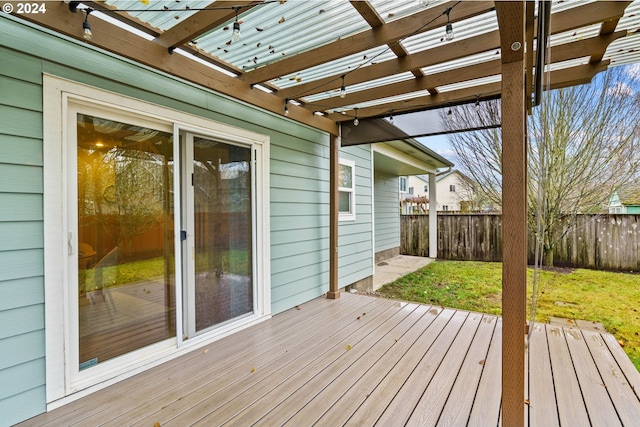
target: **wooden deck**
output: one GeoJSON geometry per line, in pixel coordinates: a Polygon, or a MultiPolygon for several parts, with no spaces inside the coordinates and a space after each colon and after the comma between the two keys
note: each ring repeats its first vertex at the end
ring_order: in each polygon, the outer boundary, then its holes
{"type": "MultiPolygon", "coordinates": [[[[500,425],[501,371],[501,321],[499,317],[344,293],[339,300],[317,299],[276,316],[269,320],[60,408],[27,421],[22,425],[145,426],[227,425],[238,426],[308,426],[373,425],[456,426],[460,425],[495,426],[500,425]]],[[[637,426],[640,421],[640,375],[610,334],[538,324],[534,329],[530,345],[527,402],[523,402],[530,426],[637,426]]]]}

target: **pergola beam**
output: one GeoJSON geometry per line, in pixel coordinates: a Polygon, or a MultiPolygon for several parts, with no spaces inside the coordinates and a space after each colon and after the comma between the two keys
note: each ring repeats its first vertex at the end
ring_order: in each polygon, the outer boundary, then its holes
{"type": "Polygon", "coordinates": [[[394,43],[408,35],[421,33],[442,26],[445,21],[438,19],[446,8],[454,7],[451,17],[451,22],[461,21],[486,12],[492,10],[494,3],[485,1],[459,3],[455,1],[450,1],[436,8],[429,9],[392,22],[377,28],[373,28],[302,53],[290,57],[246,73],[241,77],[243,81],[254,84],[266,81],[338,59],[386,44],[394,43]],[[424,24],[433,21],[430,25],[424,24]]]}
{"type": "MultiPolygon", "coordinates": [[[[309,103],[304,106],[311,111],[332,109],[366,102],[386,97],[390,93],[396,95],[415,92],[432,88],[501,74],[501,59],[459,68],[454,71],[445,71],[420,78],[408,80],[377,87],[372,89],[349,93],[344,98],[334,97],[320,100],[315,103],[309,103]]],[[[624,30],[616,33],[599,36],[557,46],[551,49],[551,56],[555,61],[559,62],[600,53],[603,55],[610,43],[625,35],[624,30]]],[[[588,72],[584,77],[590,80],[593,76],[588,67],[586,68],[576,68],[575,71],[583,70],[588,72]]],[[[480,91],[477,96],[483,95],[480,91]]]]}
{"type": "Polygon", "coordinates": [[[229,7],[236,6],[240,7],[237,13],[241,13],[257,5],[255,1],[249,0],[234,0],[233,4],[227,1],[213,1],[208,8],[223,7],[227,9],[200,10],[155,38],[154,41],[160,45],[168,48],[180,46],[195,39],[200,36],[233,18],[236,12],[229,7]]]}
{"type": "MultiPolygon", "coordinates": [[[[419,52],[400,58],[369,65],[348,73],[346,80],[346,85],[353,85],[406,72],[413,72],[422,68],[462,58],[467,56],[498,49],[500,45],[499,32],[497,30],[470,38],[451,42],[438,47],[419,52]]],[[[574,9],[553,14],[551,29],[552,34],[568,31],[593,24],[603,18],[607,20],[616,19],[623,15],[625,9],[618,4],[627,2],[607,2],[603,5],[597,2],[587,4],[574,9]]],[[[339,88],[341,83],[340,74],[331,76],[307,82],[302,84],[279,90],[279,96],[292,99],[315,94],[339,88]]]]}
{"type": "MultiPolygon", "coordinates": [[[[246,102],[250,104],[281,115],[284,107],[283,100],[275,94],[263,92],[240,80],[216,71],[203,64],[190,60],[178,54],[170,54],[165,47],[139,37],[134,37],[126,30],[96,18],[91,24],[93,35],[91,43],[97,46],[172,75],[182,78],[217,92],[246,102]]],[[[82,26],[84,14],[70,12],[67,4],[60,2],[47,4],[47,13],[41,14],[23,15],[24,18],[71,37],[82,39],[82,26]]],[[[295,120],[334,135],[338,134],[337,123],[316,115],[301,107],[289,104],[289,117],[295,120]]]]}
{"type": "MultiPolygon", "coordinates": [[[[392,111],[396,114],[432,109],[460,103],[474,102],[480,93],[484,99],[498,96],[501,92],[501,82],[496,82],[452,91],[442,92],[435,95],[419,96],[406,100],[380,104],[373,107],[362,108],[357,111],[359,119],[388,115],[392,111]]],[[[590,82],[597,73],[605,70],[609,64],[609,60],[593,64],[588,64],[552,71],[550,78],[550,90],[590,82]]],[[[353,120],[353,114],[330,113],[326,117],[337,122],[353,120]]],[[[549,79],[546,73],[542,78],[545,85],[549,79]]]]}
{"type": "MultiPolygon", "coordinates": [[[[360,0],[350,0],[350,3],[354,8],[372,28],[378,28],[385,24],[385,22],[375,9],[369,2],[360,0]]],[[[395,43],[387,44],[390,50],[399,58],[408,56],[408,53],[401,43],[395,43]]],[[[421,70],[417,69],[412,70],[413,75],[418,78],[424,75],[421,70]]]]}

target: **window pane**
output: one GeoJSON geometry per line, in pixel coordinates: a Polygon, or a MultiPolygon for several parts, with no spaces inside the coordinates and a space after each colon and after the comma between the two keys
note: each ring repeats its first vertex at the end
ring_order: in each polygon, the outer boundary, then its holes
{"type": "Polygon", "coordinates": [[[339,212],[342,213],[350,213],[352,212],[351,207],[351,194],[353,193],[343,191],[339,191],[339,212]]]}
{"type": "Polygon", "coordinates": [[[175,336],[174,263],[172,184],[173,168],[173,141],[170,133],[82,114],[77,114],[78,263],[79,365],[81,370],[115,357],[168,338],[175,336]]]}
{"type": "Polygon", "coordinates": [[[353,188],[352,173],[352,168],[349,166],[343,164],[339,164],[339,179],[338,183],[339,187],[348,188],[353,188]]]}
{"type": "Polygon", "coordinates": [[[253,311],[252,222],[251,149],[219,142],[206,138],[194,137],[194,200],[195,222],[195,313],[196,331],[204,330],[212,326],[253,311]]]}

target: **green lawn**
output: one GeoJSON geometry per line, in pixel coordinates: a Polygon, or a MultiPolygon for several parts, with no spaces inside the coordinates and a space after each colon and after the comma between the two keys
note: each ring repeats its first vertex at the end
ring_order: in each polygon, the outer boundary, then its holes
{"type": "MultiPolygon", "coordinates": [[[[556,269],[557,271],[539,271],[539,295],[535,321],[547,322],[550,316],[579,319],[600,322],[617,338],[636,367],[640,369],[640,275],[580,269],[556,269]]],[[[383,287],[378,292],[387,297],[493,314],[501,314],[501,263],[458,261],[437,261],[420,270],[383,287]]],[[[530,299],[533,280],[533,269],[528,269],[528,295],[530,299]]],[[[531,308],[529,300],[527,310],[531,308]]]]}

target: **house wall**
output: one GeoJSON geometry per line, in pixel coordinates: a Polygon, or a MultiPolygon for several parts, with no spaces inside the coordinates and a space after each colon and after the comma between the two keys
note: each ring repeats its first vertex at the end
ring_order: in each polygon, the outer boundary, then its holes
{"type": "Polygon", "coordinates": [[[410,197],[428,197],[428,191],[425,191],[425,186],[428,186],[428,181],[424,181],[423,179],[418,176],[408,176],[408,184],[409,188],[413,188],[413,193],[410,197]]]}
{"type": "Polygon", "coordinates": [[[400,222],[399,197],[398,176],[376,171],[374,177],[374,190],[375,210],[374,214],[375,222],[375,254],[387,251],[399,250],[400,242],[400,222]]]}
{"type": "Polygon", "coordinates": [[[356,188],[356,221],[340,221],[339,226],[338,250],[339,254],[339,287],[343,287],[373,275],[372,230],[373,226],[372,197],[372,179],[371,146],[367,145],[344,147],[340,148],[340,157],[350,160],[355,162],[356,188]]]}
{"type": "MultiPolygon", "coordinates": [[[[329,138],[327,134],[232,100],[174,78],[16,21],[12,18],[0,17],[0,153],[0,320],[0,425],[10,425],[45,411],[45,381],[43,189],[43,126],[42,73],[47,73],[270,136],[271,291],[273,313],[277,313],[320,295],[328,290],[329,182],[329,138]]],[[[357,166],[357,221],[340,225],[340,286],[372,275],[371,236],[371,158],[369,146],[343,150],[343,155],[355,161],[357,166]]]]}
{"type": "Polygon", "coordinates": [[[444,210],[444,206],[448,206],[448,211],[460,211],[460,201],[467,201],[473,199],[465,188],[464,183],[458,174],[459,173],[451,173],[436,182],[437,205],[437,210],[444,210]],[[450,185],[456,185],[456,191],[451,193],[450,189],[450,185]]]}

